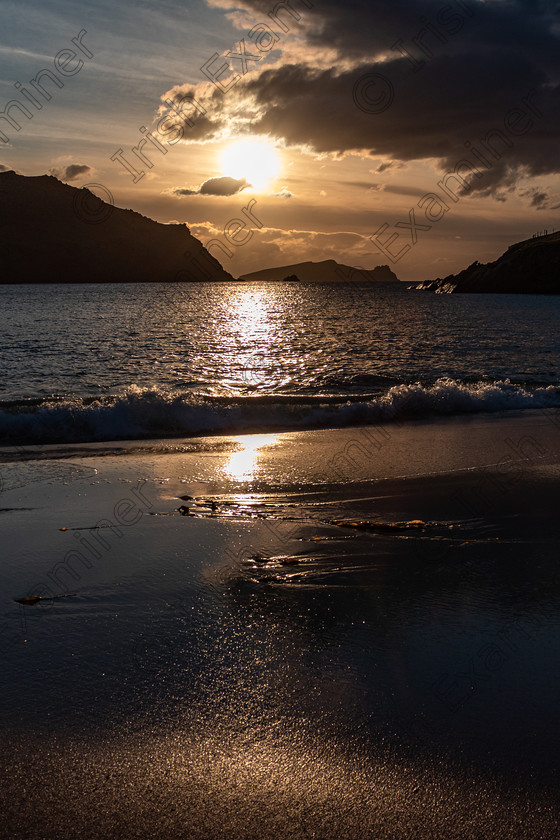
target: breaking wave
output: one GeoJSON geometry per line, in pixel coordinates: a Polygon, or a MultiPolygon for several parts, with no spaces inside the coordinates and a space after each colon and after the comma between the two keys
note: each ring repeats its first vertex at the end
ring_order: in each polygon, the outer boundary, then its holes
{"type": "Polygon", "coordinates": [[[4,445],[74,443],[202,435],[319,428],[332,428],[472,413],[531,409],[560,408],[560,387],[553,385],[529,388],[506,380],[467,383],[449,379],[439,379],[429,386],[420,383],[395,385],[376,395],[327,395],[299,396],[279,395],[213,398],[186,394],[167,394],[154,390],[130,389],[123,395],[87,400],[81,399],[0,405],[0,440],[4,445]]]}

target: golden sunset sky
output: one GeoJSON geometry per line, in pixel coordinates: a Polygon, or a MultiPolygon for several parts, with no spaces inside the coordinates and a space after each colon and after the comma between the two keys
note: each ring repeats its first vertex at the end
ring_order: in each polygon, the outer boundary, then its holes
{"type": "Polygon", "coordinates": [[[493,260],[514,242],[557,224],[560,201],[558,28],[558,3],[493,0],[369,2],[232,0],[94,3],[71,0],[4,2],[0,44],[0,106],[17,124],[0,117],[0,167],[31,175],[54,174],[76,187],[99,184],[113,196],[114,203],[164,222],[185,222],[205,244],[216,239],[224,244],[211,251],[233,275],[297,261],[330,259],[365,268],[387,263],[402,280],[425,280],[457,271],[475,260],[493,260]],[[228,242],[225,229],[253,199],[254,235],[228,242]]]}

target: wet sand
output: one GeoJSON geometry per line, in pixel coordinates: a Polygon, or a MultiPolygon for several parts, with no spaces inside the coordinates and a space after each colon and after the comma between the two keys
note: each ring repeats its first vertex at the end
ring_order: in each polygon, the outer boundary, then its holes
{"type": "Polygon", "coordinates": [[[559,427],[554,416],[524,414],[387,427],[90,446],[3,455],[0,504],[2,659],[2,837],[266,838],[273,837],[556,838],[558,820],[558,683],[560,576],[558,571],[559,427]]]}

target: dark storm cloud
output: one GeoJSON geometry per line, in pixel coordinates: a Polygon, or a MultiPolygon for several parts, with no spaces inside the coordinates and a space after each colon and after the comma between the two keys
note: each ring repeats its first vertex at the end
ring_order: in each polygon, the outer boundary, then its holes
{"type": "MultiPolygon", "coordinates": [[[[560,3],[548,0],[409,0],[346,0],[343,4],[338,0],[326,0],[313,4],[300,0],[292,0],[291,7],[300,16],[308,44],[322,48],[336,49],[340,59],[352,59],[357,63],[388,52],[398,40],[409,41],[429,25],[433,31],[425,30],[424,39],[427,46],[445,48],[445,52],[462,54],[491,48],[519,46],[532,51],[556,65],[557,40],[550,30],[560,9],[560,3]]],[[[236,0],[235,5],[229,0],[212,0],[215,6],[244,8],[270,25],[269,13],[274,5],[268,0],[236,0]]],[[[284,9],[278,17],[292,28],[295,19],[284,9]]]]}
{"type": "Polygon", "coordinates": [[[245,178],[237,179],[227,176],[210,178],[202,184],[198,189],[176,188],[171,193],[178,196],[205,195],[210,196],[232,196],[249,186],[248,182],[245,178]]]}
{"type": "Polygon", "coordinates": [[[476,180],[475,189],[484,192],[508,184],[524,166],[533,175],[559,171],[557,148],[560,135],[560,87],[549,87],[547,77],[538,66],[519,56],[510,63],[495,55],[484,55],[471,64],[460,56],[435,58],[421,73],[410,75],[400,59],[382,64],[383,76],[392,82],[395,92],[393,104],[381,114],[368,114],[356,107],[351,93],[365,73],[382,69],[365,65],[338,75],[331,70],[315,71],[305,67],[289,66],[265,72],[246,84],[262,114],[252,125],[253,131],[280,137],[290,144],[312,146],[316,151],[341,153],[361,149],[403,161],[430,158],[441,158],[443,168],[452,169],[467,153],[465,143],[476,144],[495,130],[504,132],[504,121],[513,108],[521,108],[527,115],[515,130],[524,132],[495,143],[498,157],[491,160],[492,166],[476,180]],[[531,101],[535,110],[529,111],[523,101],[534,90],[531,101]]]}
{"type": "MultiPolygon", "coordinates": [[[[339,153],[362,151],[400,161],[435,158],[447,172],[468,155],[469,143],[475,147],[493,131],[505,133],[506,141],[493,136],[496,155],[470,180],[473,192],[500,197],[523,176],[559,172],[560,162],[557,151],[560,137],[560,40],[557,19],[558,3],[535,0],[454,0],[448,3],[419,0],[405,0],[399,3],[356,0],[343,4],[328,0],[309,9],[296,0],[291,5],[301,12],[306,41],[300,62],[254,73],[239,81],[225,97],[214,92],[205,103],[214,128],[229,121],[223,107],[229,102],[231,119],[240,103],[252,111],[251,132],[269,134],[291,145],[308,146],[318,152],[339,153]],[[345,69],[337,70],[312,65],[317,48],[335,48],[345,69]],[[513,131],[508,129],[515,121],[512,109],[522,109],[513,131]],[[367,90],[362,87],[365,78],[374,79],[367,90]],[[530,97],[531,107],[522,101],[530,97]]],[[[267,19],[269,0],[245,0],[235,4],[267,19]]],[[[231,7],[229,0],[214,0],[215,5],[231,7]]]]}

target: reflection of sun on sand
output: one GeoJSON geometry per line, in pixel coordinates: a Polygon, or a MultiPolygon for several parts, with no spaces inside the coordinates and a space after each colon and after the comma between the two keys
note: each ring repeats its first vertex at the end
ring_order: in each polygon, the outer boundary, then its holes
{"type": "Polygon", "coordinates": [[[229,460],[224,467],[224,471],[227,476],[239,481],[252,481],[255,477],[257,464],[260,452],[275,442],[278,436],[273,434],[258,434],[239,437],[238,441],[241,448],[230,455],[229,460]]]}
{"type": "Polygon", "coordinates": [[[557,609],[560,581],[557,576],[558,430],[545,416],[532,412],[522,416],[387,425],[387,436],[367,455],[373,427],[134,443],[106,456],[107,444],[73,451],[73,462],[98,472],[47,485],[14,483],[1,497],[0,544],[18,546],[2,558],[3,588],[20,602],[4,604],[0,711],[8,722],[1,734],[3,781],[0,798],[5,837],[22,837],[21,825],[40,827],[28,837],[110,837],[115,825],[133,826],[126,836],[180,838],[188,824],[190,838],[320,838],[408,837],[453,840],[462,836],[533,839],[557,836],[557,785],[538,789],[539,767],[556,766],[557,689],[550,677],[558,660],[557,609]],[[130,493],[140,480],[144,506],[130,506],[130,493]],[[193,516],[181,517],[176,498],[191,504],[193,516]],[[48,709],[48,740],[39,725],[48,709]],[[529,772],[535,788],[523,787],[529,772]],[[304,818],[311,831],[297,831],[304,818]],[[21,800],[21,778],[28,792],[21,800]]]}

